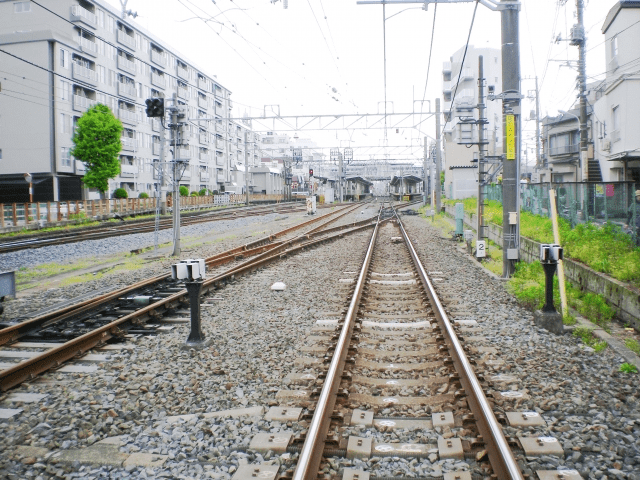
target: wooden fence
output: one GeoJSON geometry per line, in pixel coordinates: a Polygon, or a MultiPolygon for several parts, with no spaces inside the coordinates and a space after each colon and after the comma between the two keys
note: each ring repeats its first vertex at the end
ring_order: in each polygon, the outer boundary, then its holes
{"type": "MultiPolygon", "coordinates": [[[[150,213],[156,210],[156,198],[129,198],[125,199],[112,199],[79,201],[0,204],[0,228],[35,225],[44,225],[59,222],[88,219],[101,219],[110,217],[114,214],[126,215],[150,213]]],[[[186,210],[228,205],[237,205],[245,203],[246,199],[245,195],[217,195],[209,196],[180,197],[180,210],[186,210]]],[[[267,195],[258,194],[249,196],[251,202],[282,202],[282,195],[267,195]]],[[[171,208],[172,204],[170,195],[167,199],[167,207],[171,208]]]]}

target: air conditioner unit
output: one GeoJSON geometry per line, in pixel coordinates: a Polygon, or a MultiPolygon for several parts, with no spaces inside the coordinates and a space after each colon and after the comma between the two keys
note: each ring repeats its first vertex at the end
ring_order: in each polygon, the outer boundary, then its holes
{"type": "Polygon", "coordinates": [[[607,139],[604,139],[602,142],[602,149],[606,151],[610,151],[611,149],[611,141],[607,139]]]}

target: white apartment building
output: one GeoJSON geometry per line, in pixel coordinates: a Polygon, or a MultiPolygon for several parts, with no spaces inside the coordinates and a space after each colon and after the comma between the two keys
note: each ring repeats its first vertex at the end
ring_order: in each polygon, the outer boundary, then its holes
{"type": "MultiPolygon", "coordinates": [[[[469,142],[478,142],[478,130],[476,125],[462,123],[460,118],[478,119],[478,76],[479,56],[483,56],[484,74],[486,81],[485,96],[489,93],[490,87],[496,95],[502,92],[502,75],[501,50],[493,48],[477,48],[470,44],[462,66],[465,48],[463,47],[454,53],[443,66],[443,119],[444,131],[443,144],[444,152],[445,194],[451,198],[464,198],[477,194],[477,164],[472,163],[474,153],[478,152],[478,146],[469,146],[469,142]]],[[[485,127],[485,136],[488,143],[485,148],[487,155],[502,155],[502,101],[486,101],[486,117],[489,123],[485,127]]]]}
{"type": "Polygon", "coordinates": [[[605,35],[606,55],[606,78],[596,89],[595,95],[597,100],[593,106],[594,116],[592,122],[594,127],[593,136],[596,158],[600,159],[603,181],[634,181],[640,185],[640,72],[638,58],[638,45],[640,45],[640,2],[636,1],[623,0],[618,2],[610,9],[601,31],[605,35]]]}
{"type": "MultiPolygon", "coordinates": [[[[244,161],[245,154],[256,163],[256,150],[245,146],[256,142],[247,126],[230,122],[231,92],[218,82],[215,75],[209,75],[159,38],[146,31],[103,0],[41,0],[42,7],[29,1],[0,0],[0,48],[8,53],[0,52],[0,64],[4,73],[0,98],[0,185],[0,201],[23,201],[9,198],[24,193],[23,174],[29,171],[34,177],[34,201],[67,200],[97,197],[97,193],[83,189],[80,179],[85,172],[83,164],[70,156],[74,126],[85,110],[98,102],[108,105],[123,125],[120,175],[110,182],[110,194],[117,187],[125,188],[133,198],[144,192],[153,197],[158,181],[154,164],[160,160],[160,121],[146,117],[144,101],[151,96],[170,98],[176,92],[179,104],[187,106],[188,118],[216,118],[191,122],[189,146],[177,153],[179,158],[189,158],[189,163],[180,182],[192,191],[201,189],[220,190],[229,179],[232,165],[244,161]]],[[[171,155],[166,148],[165,160],[171,160],[171,155]]]]}

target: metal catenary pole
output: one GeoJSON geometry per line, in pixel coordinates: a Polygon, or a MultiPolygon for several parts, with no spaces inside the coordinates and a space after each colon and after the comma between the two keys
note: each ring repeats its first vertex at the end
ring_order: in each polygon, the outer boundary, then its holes
{"type": "Polygon", "coordinates": [[[428,196],[428,182],[429,178],[428,173],[428,162],[429,156],[428,141],[426,135],[424,138],[424,150],[423,173],[423,191],[424,205],[427,206],[428,196]]]}
{"type": "Polygon", "coordinates": [[[540,102],[539,95],[538,78],[536,75],[535,80],[535,85],[536,107],[536,165],[538,168],[542,168],[541,159],[541,146],[540,123],[540,102]]]}
{"type": "Polygon", "coordinates": [[[339,157],[339,169],[338,173],[339,179],[339,200],[341,204],[343,201],[343,158],[342,154],[339,154],[338,159],[339,157]]]}
{"type": "Polygon", "coordinates": [[[503,167],[503,277],[508,278],[515,272],[515,262],[509,258],[509,253],[519,250],[519,218],[518,203],[519,167],[520,157],[518,133],[520,129],[521,115],[519,33],[519,6],[510,3],[503,0],[504,7],[501,11],[502,58],[503,94],[504,143],[506,152],[503,167]],[[510,224],[510,215],[514,211],[516,215],[515,224],[510,224]]]}
{"type": "Polygon", "coordinates": [[[440,179],[441,175],[441,137],[440,98],[436,98],[436,113],[435,117],[436,125],[436,159],[434,183],[435,203],[435,210],[434,214],[441,212],[441,183],[440,179]]]}
{"type": "Polygon", "coordinates": [[[174,131],[173,171],[173,221],[174,245],[173,256],[180,256],[181,251],[180,242],[180,194],[179,190],[178,163],[178,136],[180,130],[178,124],[177,95],[175,92],[173,95],[173,101],[171,114],[172,118],[172,127],[174,131]]]}
{"type": "Polygon", "coordinates": [[[484,86],[485,88],[484,67],[483,56],[479,56],[478,61],[478,144],[478,187],[477,210],[477,240],[482,240],[484,237],[484,204],[483,191],[484,187],[485,149],[485,113],[486,107],[484,86]]]}
{"type": "Polygon", "coordinates": [[[588,179],[588,143],[586,87],[586,42],[584,24],[584,0],[576,0],[577,15],[578,25],[573,27],[571,45],[577,45],[579,49],[579,74],[578,78],[579,88],[580,110],[580,159],[581,179],[575,179],[585,181],[588,179]]]}
{"type": "Polygon", "coordinates": [[[246,205],[249,206],[249,169],[248,162],[247,147],[248,149],[247,140],[248,133],[246,129],[244,133],[245,153],[245,187],[246,205]]]}

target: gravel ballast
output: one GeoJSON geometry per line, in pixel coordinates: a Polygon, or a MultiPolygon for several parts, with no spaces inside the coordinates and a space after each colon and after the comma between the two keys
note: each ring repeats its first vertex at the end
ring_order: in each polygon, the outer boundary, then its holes
{"type": "MultiPolygon", "coordinates": [[[[250,439],[259,432],[299,434],[301,424],[266,421],[263,414],[217,418],[210,415],[223,410],[278,405],[276,393],[287,386],[286,374],[304,370],[293,365],[314,322],[344,308],[348,289],[337,280],[358,269],[371,231],[366,230],[294,255],[237,280],[205,299],[203,310],[204,333],[214,342],[206,351],[182,350],[189,326],[179,323],[173,331],[156,337],[142,337],[128,345],[130,349],[106,352],[112,357],[91,374],[49,373],[10,392],[41,393],[49,395],[38,403],[9,403],[6,396],[0,397],[0,408],[21,408],[25,411],[9,420],[0,420],[0,478],[230,478],[242,464],[282,464],[281,471],[295,464],[296,454],[259,454],[249,448],[250,439]],[[163,459],[162,467],[116,466],[92,466],[55,460],[57,453],[101,445],[100,440],[119,436],[115,451],[128,455],[142,451],[163,459]],[[288,286],[282,293],[269,290],[275,281],[282,281],[288,286]],[[31,452],[17,447],[26,445],[47,450],[31,452]],[[169,416],[196,414],[183,420],[169,416]]],[[[553,436],[561,442],[565,458],[549,456],[527,458],[523,465],[525,473],[562,468],[578,470],[584,478],[640,479],[640,424],[638,376],[618,373],[621,360],[610,350],[595,354],[570,335],[556,336],[534,326],[532,313],[520,308],[505,290],[503,282],[487,274],[422,218],[405,216],[403,221],[427,270],[442,272],[434,282],[453,318],[476,320],[479,326],[461,335],[487,338],[483,345],[496,347],[498,354],[474,357],[485,377],[496,411],[535,410],[543,416],[547,427],[505,428],[506,436],[553,436]],[[507,384],[490,382],[491,375],[507,374],[515,378],[507,384]],[[523,396],[509,401],[500,395],[505,390],[519,391],[523,396]],[[504,361],[503,365],[486,363],[487,359],[504,361]]],[[[467,462],[375,457],[331,466],[336,473],[345,467],[363,468],[378,476],[429,476],[444,471],[468,469],[467,462]]],[[[73,298],[71,294],[91,288],[87,284],[44,293],[33,300],[44,306],[53,296],[73,298]]],[[[17,315],[30,308],[24,301],[8,303],[17,315]]],[[[238,238],[216,244],[217,251],[239,244],[238,238]]],[[[138,271],[115,281],[129,282],[143,274],[138,271]]],[[[358,209],[350,221],[364,217],[358,209]]],[[[368,207],[366,216],[373,216],[374,207],[368,207]]],[[[271,223],[265,229],[285,227],[271,223]]],[[[395,432],[401,439],[405,432],[395,432]]]]}

